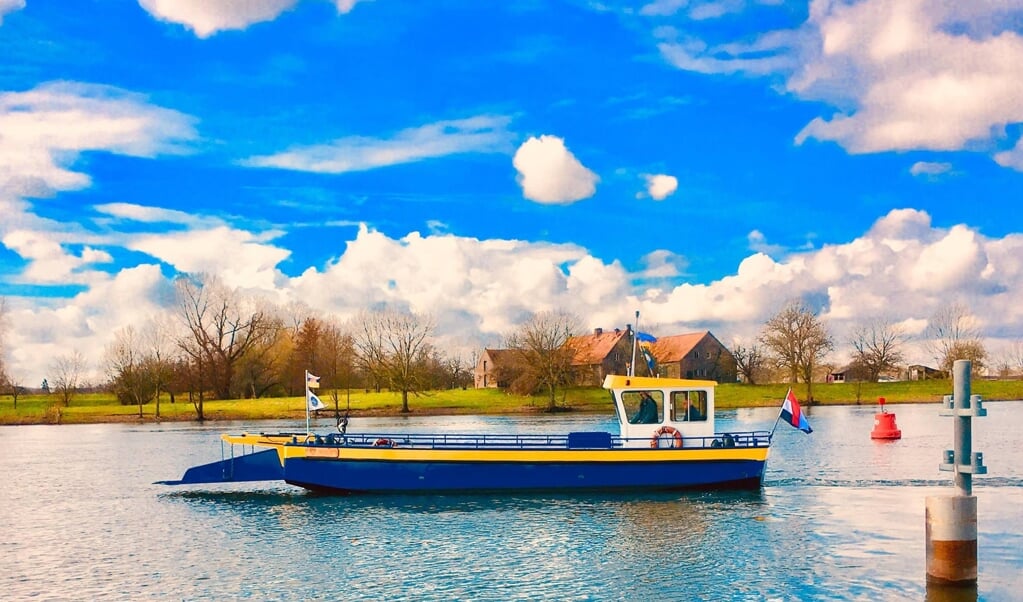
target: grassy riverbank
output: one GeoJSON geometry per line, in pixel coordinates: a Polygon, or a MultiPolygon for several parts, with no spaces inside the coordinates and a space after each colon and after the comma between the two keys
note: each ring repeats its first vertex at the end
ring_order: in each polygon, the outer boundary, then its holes
{"type": "MultiPolygon", "coordinates": [[[[165,396],[161,401],[159,419],[155,414],[155,404],[146,404],[140,418],[138,406],[121,406],[110,394],[85,394],[74,397],[69,407],[62,407],[56,395],[19,395],[17,410],[10,396],[0,396],[0,424],[61,424],[120,422],[194,421],[196,414],[193,404],[180,397],[173,405],[165,396]]],[[[491,389],[436,391],[410,397],[409,405],[413,415],[485,414],[532,414],[545,412],[547,401],[544,397],[522,397],[491,389]]],[[[937,402],[952,391],[952,383],[946,379],[919,382],[815,384],[813,389],[814,405],[876,404],[878,397],[885,397],[888,403],[914,403],[937,402]]],[[[204,404],[205,417],[211,421],[277,419],[304,419],[304,399],[300,397],[209,401],[204,404]]],[[[716,388],[717,407],[722,409],[742,407],[780,406],[789,384],[752,385],[726,384],[716,388]]],[[[578,413],[609,413],[608,393],[600,388],[574,388],[559,394],[558,404],[560,410],[578,413]]],[[[401,406],[400,395],[388,392],[375,393],[360,390],[351,392],[352,416],[399,415],[401,406]]],[[[1023,399],[1023,381],[973,381],[971,391],[987,400],[1008,400],[1023,399]]],[[[320,397],[332,411],[334,403],[330,390],[320,390],[320,397]]],[[[793,389],[801,402],[806,406],[806,385],[798,385],[793,389]]],[[[346,406],[346,394],[341,390],[339,402],[342,411],[346,406]]]]}

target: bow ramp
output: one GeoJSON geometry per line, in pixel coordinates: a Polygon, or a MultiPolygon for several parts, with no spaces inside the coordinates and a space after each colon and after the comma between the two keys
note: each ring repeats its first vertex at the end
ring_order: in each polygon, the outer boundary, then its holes
{"type": "Polygon", "coordinates": [[[279,454],[275,448],[262,451],[231,457],[223,460],[189,468],[180,480],[174,481],[158,481],[157,484],[174,485],[255,481],[284,480],[284,473],[279,454]]]}

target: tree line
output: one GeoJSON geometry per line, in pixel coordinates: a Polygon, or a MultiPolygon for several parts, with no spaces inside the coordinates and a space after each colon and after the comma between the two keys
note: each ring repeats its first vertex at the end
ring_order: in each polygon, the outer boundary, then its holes
{"type": "MultiPolygon", "coordinates": [[[[145,406],[154,403],[157,418],[162,397],[193,404],[198,421],[205,419],[204,404],[207,400],[302,395],[306,369],[321,377],[322,389],[339,409],[344,392],[355,389],[395,391],[401,395],[402,412],[410,412],[409,397],[433,390],[470,386],[476,359],[446,354],[434,345],[434,322],[430,316],[391,308],[363,311],[347,321],[316,314],[301,304],[279,306],[257,296],[247,296],[207,274],[185,274],[174,280],[174,307],[138,326],[130,325],[116,331],[104,351],[103,369],[108,381],[103,384],[123,404],[137,406],[141,417],[145,406]]],[[[773,380],[807,384],[807,399],[812,401],[814,380],[818,382],[837,343],[824,320],[805,303],[794,299],[766,321],[754,341],[731,348],[742,381],[752,384],[773,380]]],[[[559,392],[575,383],[573,353],[565,342],[581,330],[579,317],[562,310],[538,312],[506,336],[505,347],[511,354],[496,376],[515,394],[544,394],[549,411],[556,410],[559,392]]],[[[846,369],[847,381],[873,381],[902,367],[909,338],[900,325],[884,317],[868,320],[854,327],[846,343],[853,359],[846,369]]],[[[989,357],[968,307],[954,302],[938,310],[929,320],[924,339],[940,370],[948,372],[955,359],[970,359],[975,373],[985,369],[989,357]]],[[[66,407],[82,387],[87,362],[77,350],[53,359],[46,388],[66,407]]],[[[8,372],[3,361],[7,306],[0,298],[0,387],[16,400],[25,391],[8,372]]],[[[1023,369],[1023,344],[1014,345],[1016,356],[1005,356],[997,365],[998,370],[1023,369]]]]}

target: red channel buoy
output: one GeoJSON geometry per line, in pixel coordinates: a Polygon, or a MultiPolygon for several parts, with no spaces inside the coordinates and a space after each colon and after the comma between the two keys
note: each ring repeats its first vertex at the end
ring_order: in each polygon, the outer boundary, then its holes
{"type": "Polygon", "coordinates": [[[885,439],[892,440],[901,438],[901,433],[896,424],[896,418],[894,413],[890,413],[884,408],[885,398],[879,396],[878,401],[881,408],[881,412],[875,414],[874,428],[871,434],[871,439],[885,439]]]}

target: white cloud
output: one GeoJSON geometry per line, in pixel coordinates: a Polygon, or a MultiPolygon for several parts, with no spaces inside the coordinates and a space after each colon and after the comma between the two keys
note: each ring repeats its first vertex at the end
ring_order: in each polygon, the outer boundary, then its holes
{"type": "Polygon", "coordinates": [[[834,141],[853,153],[916,149],[959,150],[979,141],[989,143],[1007,124],[1023,122],[1023,79],[1018,68],[1023,59],[1023,36],[1010,29],[994,29],[999,14],[1012,8],[994,3],[950,3],[939,0],[868,0],[854,4],[814,2],[807,26],[818,34],[817,47],[806,46],[805,65],[789,80],[789,89],[808,99],[821,99],[850,107],[831,116],[814,118],[795,138],[800,144],[808,138],[834,141]]]}
{"type": "Polygon", "coordinates": [[[12,298],[10,319],[12,327],[8,334],[11,374],[24,386],[36,387],[47,376],[48,359],[67,354],[72,350],[80,350],[87,362],[87,379],[93,383],[101,383],[105,378],[102,360],[104,347],[112,340],[112,333],[124,326],[131,324],[137,325],[165,311],[170,285],[156,265],[142,265],[123,270],[113,277],[105,276],[94,281],[87,290],[64,302],[53,302],[49,305],[34,304],[28,307],[26,299],[12,298]]]}
{"type": "Polygon", "coordinates": [[[766,237],[761,231],[754,229],[748,233],[747,237],[748,247],[753,251],[767,255],[773,255],[781,252],[785,250],[784,246],[768,243],[766,237]]]}
{"type": "MultiPolygon", "coordinates": [[[[254,233],[222,227],[168,235],[144,234],[126,242],[127,247],[148,253],[181,269],[212,271],[230,285],[262,291],[281,303],[299,300],[343,320],[368,307],[389,303],[436,316],[439,348],[459,352],[455,346],[499,341],[533,311],[558,308],[578,313],[588,327],[622,327],[640,309],[646,330],[660,335],[709,328],[723,340],[752,339],[768,317],[790,298],[805,298],[816,304],[838,343],[836,361],[844,361],[844,343],[851,328],[864,319],[882,316],[921,333],[934,310],[953,299],[967,303],[988,337],[1018,338],[1023,326],[1023,234],[990,239],[968,226],[935,227],[923,210],[899,209],[882,216],[865,234],[850,241],[775,259],[757,252],[740,262],[733,274],[704,284],[665,285],[655,278],[675,276],[685,268],[685,259],[662,250],[648,255],[640,272],[629,272],[617,261],[607,261],[576,245],[512,240],[481,240],[447,234],[422,235],[414,232],[397,239],[363,226],[338,256],[321,269],[311,268],[291,279],[277,269],[288,253],[273,244],[278,232],[254,233]]],[[[45,375],[37,359],[79,348],[98,367],[103,348],[117,328],[165,310],[170,283],[156,265],[143,265],[110,276],[95,271],[86,291],[72,299],[28,307],[28,298],[13,298],[10,347],[15,375],[34,385],[45,375]]],[[[909,361],[930,361],[913,350],[909,361]]],[[[84,250],[78,259],[102,259],[102,251],[90,258],[84,250]]],[[[40,243],[39,257],[46,257],[46,244],[40,243]]]]}
{"type": "MultiPolygon", "coordinates": [[[[944,0],[880,0],[840,1],[818,0],[811,3],[807,21],[798,29],[767,32],[751,41],[712,44],[671,27],[661,26],[654,30],[662,56],[677,68],[707,74],[742,74],[756,76],[786,76],[786,90],[808,101],[822,101],[836,108],[829,114],[815,117],[794,137],[797,145],[812,139],[835,142],[852,153],[916,150],[990,150],[1004,134],[1007,125],[1023,122],[1023,78],[1018,67],[1023,61],[1023,36],[1009,25],[1023,10],[1017,0],[1006,2],[948,2],[944,0]]],[[[645,6],[641,13],[650,16],[665,16],[684,6],[711,16],[739,8],[739,3],[721,2],[693,5],[666,0],[645,6]]],[[[1023,151],[1017,149],[996,154],[998,164],[1021,170],[1023,151]]]]}
{"type": "Polygon", "coordinates": [[[109,253],[89,247],[84,247],[78,255],[65,249],[59,237],[50,232],[44,232],[25,230],[13,230],[5,235],[0,242],[29,262],[28,267],[12,281],[39,284],[58,284],[81,283],[90,281],[89,274],[79,272],[80,268],[95,264],[112,262],[112,258],[109,253]]]}
{"type": "Polygon", "coordinates": [[[131,203],[108,203],[93,206],[97,212],[119,219],[145,223],[168,224],[177,224],[197,227],[222,225],[222,220],[199,216],[181,211],[147,206],[131,203]]]}
{"type": "Polygon", "coordinates": [[[1023,171],[1023,137],[1021,137],[1013,149],[1000,152],[994,155],[995,161],[1000,165],[1019,171],[1023,171]]]}
{"type": "Polygon", "coordinates": [[[39,217],[32,213],[26,198],[52,195],[56,191],[79,189],[90,185],[90,176],[72,169],[80,151],[103,151],[142,157],[152,157],[162,153],[178,153],[186,151],[185,145],[197,137],[192,118],[176,111],[147,104],[142,96],[113,87],[69,82],[50,82],[25,92],[7,92],[0,94],[0,209],[5,217],[0,222],[0,242],[25,260],[27,267],[11,281],[26,284],[90,284],[107,277],[93,268],[113,261],[110,253],[102,247],[110,242],[105,236],[81,227],[39,217]]]}
{"type": "Polygon", "coordinates": [[[25,0],[0,0],[0,25],[3,21],[3,16],[10,13],[25,8],[25,0]]]}
{"type": "Polygon", "coordinates": [[[673,15],[688,4],[690,0],[656,0],[643,6],[640,10],[640,14],[646,16],[668,16],[673,15]]]}
{"type": "Polygon", "coordinates": [[[484,115],[460,120],[441,121],[401,131],[393,139],[384,139],[355,136],[342,138],[326,144],[298,147],[272,155],[251,157],[242,161],[242,165],[253,167],[268,167],[320,173],[341,173],[366,170],[455,154],[474,152],[490,153],[510,151],[511,135],[507,129],[509,117],[484,115]]]}
{"type": "MultiPolygon", "coordinates": [[[[140,6],[152,15],[160,20],[183,25],[193,31],[198,38],[206,38],[221,31],[230,30],[242,30],[253,24],[275,20],[282,14],[296,6],[300,0],[138,0],[140,6]]],[[[331,0],[339,14],[346,14],[352,11],[357,3],[364,0],[331,0]]],[[[8,0],[0,0],[0,9],[3,2],[8,0]]],[[[12,0],[16,2],[24,0],[12,0]]]]}
{"type": "Polygon", "coordinates": [[[688,266],[688,260],[683,256],[679,255],[667,250],[655,250],[644,256],[641,260],[645,267],[641,275],[647,279],[672,278],[682,273],[688,266]]]}
{"type": "Polygon", "coordinates": [[[37,192],[78,189],[89,185],[91,179],[85,174],[73,171],[71,167],[81,151],[106,151],[133,156],[150,157],[163,153],[179,153],[187,150],[184,145],[197,137],[192,118],[176,111],[148,104],[143,97],[114,87],[70,82],[50,82],[25,92],[4,92],[0,97],[0,186],[16,190],[33,190],[37,192]]]}
{"type": "Polygon", "coordinates": [[[130,249],[146,253],[169,264],[180,272],[205,272],[219,275],[224,284],[233,288],[273,290],[279,283],[280,274],[276,267],[290,256],[290,251],[269,243],[282,233],[274,231],[257,234],[224,226],[213,228],[180,232],[138,235],[132,238],[126,245],[130,249]]]}
{"type": "Polygon", "coordinates": [[[802,44],[801,33],[791,31],[780,31],[768,32],[752,42],[737,42],[712,46],[697,38],[680,36],[675,29],[663,28],[658,30],[664,40],[657,46],[664,58],[677,68],[706,74],[727,74],[744,73],[752,75],[766,75],[778,72],[787,72],[797,65],[793,49],[802,44]]]}
{"type": "MultiPolygon", "coordinates": [[[[282,13],[297,4],[298,0],[138,0],[141,7],[159,19],[184,25],[195,32],[196,36],[204,38],[223,30],[244,29],[254,23],[274,20],[282,13]]],[[[337,3],[340,12],[342,6],[348,4],[342,0],[337,3]]]]}
{"type": "Polygon", "coordinates": [[[926,162],[920,161],[913,164],[910,169],[910,173],[915,176],[919,175],[934,176],[949,172],[952,167],[951,163],[943,162],[926,162]]]}
{"type": "Polygon", "coordinates": [[[513,165],[519,173],[518,180],[523,189],[523,197],[545,204],[568,204],[593,196],[599,177],[583,165],[566,147],[563,139],[552,135],[543,135],[538,138],[532,137],[525,141],[516,152],[513,159],[513,165]]]}
{"type": "Polygon", "coordinates": [[[345,14],[349,12],[354,9],[355,5],[360,1],[367,1],[365,0],[334,0],[334,3],[339,14],[345,14]]]}
{"type": "Polygon", "coordinates": [[[647,187],[647,194],[652,198],[659,201],[664,199],[673,194],[677,189],[678,185],[678,181],[676,177],[669,175],[662,174],[650,175],[648,174],[644,176],[647,187]]]}

